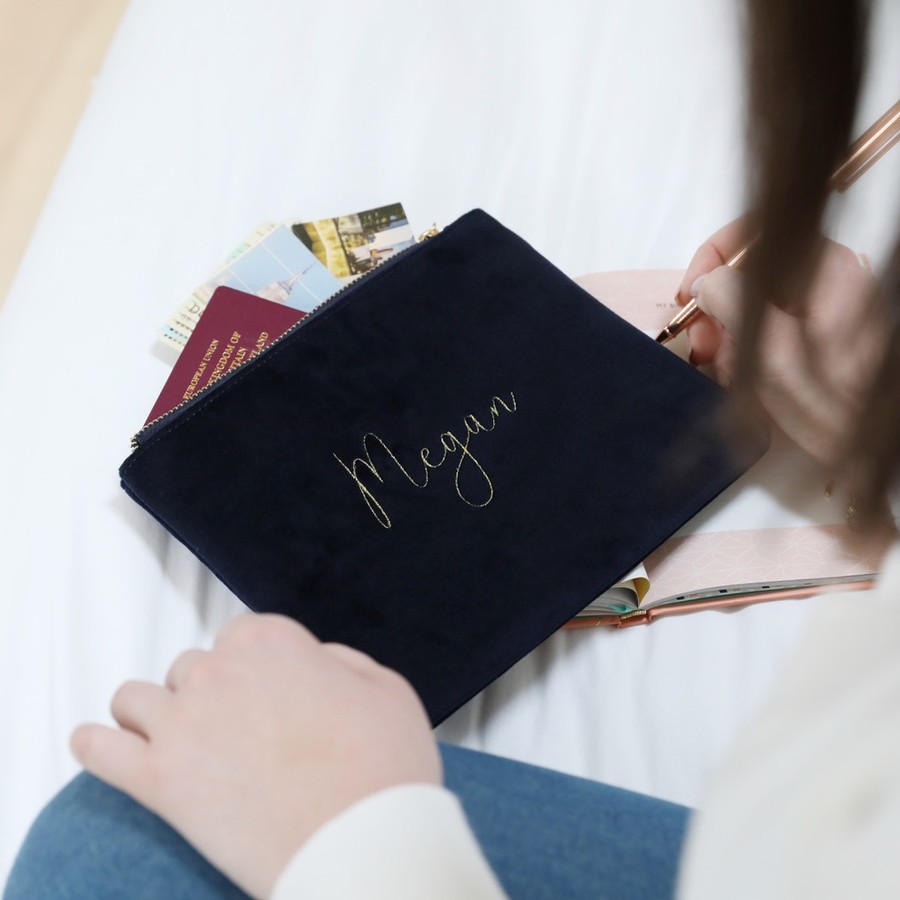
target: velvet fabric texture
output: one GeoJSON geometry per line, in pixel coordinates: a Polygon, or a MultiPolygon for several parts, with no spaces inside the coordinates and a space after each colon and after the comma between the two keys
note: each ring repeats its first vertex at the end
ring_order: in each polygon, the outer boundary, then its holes
{"type": "Polygon", "coordinates": [[[287,337],[143,434],[139,446],[119,470],[126,491],[187,546],[252,609],[293,615],[322,639],[351,644],[405,675],[419,693],[434,723],[440,722],[626,573],[734,480],[766,448],[763,435],[736,460],[713,422],[724,395],[712,382],[598,303],[516,235],[477,209],[425,242],[384,264],[305,319],[287,337]]]}

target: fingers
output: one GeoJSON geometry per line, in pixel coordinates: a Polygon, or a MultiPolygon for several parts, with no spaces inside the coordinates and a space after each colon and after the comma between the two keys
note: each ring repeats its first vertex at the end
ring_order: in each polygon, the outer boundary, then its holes
{"type": "Polygon", "coordinates": [[[693,296],[691,289],[698,278],[723,265],[725,261],[717,249],[708,242],[698,249],[685,272],[677,293],[677,299],[680,305],[685,305],[693,296]]]}
{"type": "Polygon", "coordinates": [[[210,652],[198,649],[190,649],[179,655],[172,664],[166,676],[165,687],[173,691],[179,689],[183,684],[190,670],[202,659],[207,658],[210,652]]]}
{"type": "Polygon", "coordinates": [[[363,674],[370,675],[381,670],[381,666],[365,653],[343,644],[333,643],[322,644],[322,649],[345,664],[363,674]]]}
{"type": "Polygon", "coordinates": [[[255,614],[251,613],[242,613],[227,621],[220,628],[216,634],[213,647],[218,648],[227,643],[236,635],[239,636],[247,630],[252,628],[255,614]]]}
{"type": "Polygon", "coordinates": [[[746,217],[740,217],[720,229],[698,248],[685,272],[677,293],[677,300],[682,305],[686,304],[691,297],[691,287],[697,278],[723,265],[745,244],[746,217]]]}
{"type": "Polygon", "coordinates": [[[705,276],[696,288],[696,302],[703,312],[717,320],[732,337],[736,336],[740,326],[741,312],[741,275],[731,267],[721,266],[705,276]]]}
{"type": "Polygon", "coordinates": [[[141,681],[130,681],[123,684],[113,696],[110,707],[113,717],[120,726],[147,739],[155,725],[168,709],[172,701],[172,694],[161,686],[141,681]]]}
{"type": "Polygon", "coordinates": [[[79,725],[70,736],[70,748],[75,758],[86,771],[122,790],[134,795],[134,787],[144,769],[149,746],[146,740],[136,733],[93,723],[79,725]]]}
{"type": "Polygon", "coordinates": [[[307,647],[317,646],[319,642],[310,631],[291,618],[276,614],[259,614],[250,613],[239,615],[225,623],[216,636],[214,648],[219,649],[231,646],[254,646],[263,647],[284,642],[307,647]]]}
{"type": "Polygon", "coordinates": [[[733,366],[734,337],[739,326],[741,313],[740,298],[740,276],[732,268],[721,266],[706,275],[700,276],[692,286],[691,292],[699,307],[705,314],[695,319],[688,329],[690,348],[690,361],[695,365],[706,365],[713,362],[718,380],[725,385],[729,382],[733,366]]]}
{"type": "Polygon", "coordinates": [[[706,365],[712,362],[721,348],[723,341],[728,339],[723,327],[717,320],[707,315],[703,315],[695,319],[689,326],[688,335],[690,350],[689,358],[691,363],[696,366],[706,365]]]}

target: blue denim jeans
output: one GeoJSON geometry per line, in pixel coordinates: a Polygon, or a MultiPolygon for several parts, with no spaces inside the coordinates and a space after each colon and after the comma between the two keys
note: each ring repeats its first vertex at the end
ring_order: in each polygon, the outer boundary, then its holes
{"type": "MultiPolygon", "coordinates": [[[[512,898],[632,898],[638,900],[672,897],[688,813],[684,807],[583,779],[473,751],[442,745],[446,784],[460,799],[485,854],[512,898]]],[[[247,897],[163,822],[125,795],[86,774],[79,775],[57,795],[35,821],[18,856],[4,894],[5,900],[104,900],[108,898],[188,900],[247,897]]]]}

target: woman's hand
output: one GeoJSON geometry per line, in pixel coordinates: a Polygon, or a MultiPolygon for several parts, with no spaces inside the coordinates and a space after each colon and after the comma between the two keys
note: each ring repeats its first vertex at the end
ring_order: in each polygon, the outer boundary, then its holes
{"type": "MultiPolygon", "coordinates": [[[[697,291],[708,274],[725,266],[726,262],[746,244],[745,219],[739,218],[725,226],[710,237],[698,248],[686,269],[676,296],[678,303],[683,306],[693,299],[697,299],[697,291]]],[[[717,380],[726,381],[733,367],[733,341],[721,322],[713,314],[704,314],[693,320],[688,330],[691,352],[691,361],[696,365],[712,364],[717,380]]]]}
{"type": "MultiPolygon", "coordinates": [[[[818,268],[803,300],[793,305],[790,312],[771,305],[765,315],[758,348],[760,366],[756,394],[776,424],[813,457],[830,467],[840,464],[843,446],[853,426],[864,393],[883,351],[886,315],[875,294],[875,279],[861,259],[845,246],[826,240],[818,268]]],[[[735,337],[740,329],[742,278],[740,272],[723,264],[745,243],[741,220],[736,220],[715,234],[696,251],[679,288],[679,301],[685,303],[693,296],[704,313],[689,328],[691,359],[697,365],[709,364],[717,380],[727,386],[735,370],[735,337]]]]}
{"type": "Polygon", "coordinates": [[[189,650],[176,659],[163,686],[135,681],[124,684],[113,697],[112,712],[121,729],[95,724],[82,725],[71,735],[73,754],[87,770],[125,792],[162,817],[237,884],[254,896],[267,896],[294,852],[318,827],[360,799],[383,788],[410,782],[441,783],[440,758],[424,710],[407,681],[359,652],[342,645],[322,644],[294,620],[272,615],[244,615],[224,626],[211,651],[189,650]]]}

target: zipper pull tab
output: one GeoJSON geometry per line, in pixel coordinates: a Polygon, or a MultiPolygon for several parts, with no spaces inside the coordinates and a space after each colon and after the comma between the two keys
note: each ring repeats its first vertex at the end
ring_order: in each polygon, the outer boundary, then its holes
{"type": "Polygon", "coordinates": [[[428,229],[420,234],[417,239],[417,242],[422,242],[441,233],[442,229],[434,222],[428,229]]]}

